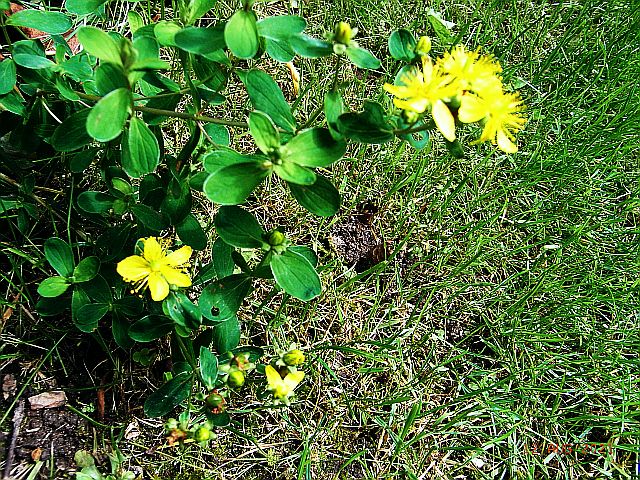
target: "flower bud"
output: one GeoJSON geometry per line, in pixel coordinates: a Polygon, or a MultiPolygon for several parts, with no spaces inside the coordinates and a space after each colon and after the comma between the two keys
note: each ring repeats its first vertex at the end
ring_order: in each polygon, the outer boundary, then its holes
{"type": "Polygon", "coordinates": [[[274,229],[269,233],[268,240],[269,245],[273,246],[277,246],[281,245],[285,242],[286,238],[286,237],[283,233],[276,229],[274,229]]]}
{"type": "Polygon", "coordinates": [[[209,408],[214,409],[220,408],[225,402],[224,398],[219,394],[217,393],[212,393],[206,397],[205,402],[205,403],[209,408]]]}
{"type": "Polygon", "coordinates": [[[348,23],[344,22],[339,22],[335,25],[334,32],[334,36],[333,38],[335,42],[340,43],[345,45],[349,45],[353,34],[351,27],[348,23]]]}
{"type": "Polygon", "coordinates": [[[202,442],[210,440],[212,438],[213,434],[210,429],[205,426],[201,426],[195,431],[194,435],[194,439],[198,442],[202,442]]]}
{"type": "Polygon", "coordinates": [[[403,110],[402,112],[402,116],[405,121],[409,124],[413,124],[419,120],[421,115],[418,113],[412,110],[403,110]]]}
{"type": "Polygon", "coordinates": [[[245,375],[243,371],[239,370],[236,370],[231,372],[230,371],[227,381],[228,386],[232,388],[238,388],[243,386],[245,382],[245,375]]]}
{"type": "Polygon", "coordinates": [[[175,418],[171,418],[169,419],[168,419],[164,426],[167,431],[171,431],[177,429],[178,427],[178,422],[175,418]]]}
{"type": "Polygon", "coordinates": [[[415,48],[415,52],[419,55],[421,56],[425,56],[430,52],[431,48],[431,41],[429,37],[427,36],[421,36],[418,41],[415,48]]]}
{"type": "Polygon", "coordinates": [[[286,353],[282,358],[284,362],[287,366],[298,366],[304,363],[305,359],[305,355],[301,350],[297,349],[293,349],[286,353]]]}

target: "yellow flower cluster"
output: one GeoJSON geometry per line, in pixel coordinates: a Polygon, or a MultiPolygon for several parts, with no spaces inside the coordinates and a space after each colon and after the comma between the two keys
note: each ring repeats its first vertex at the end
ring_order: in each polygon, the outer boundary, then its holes
{"type": "Polygon", "coordinates": [[[134,283],[134,292],[138,293],[148,287],[154,301],[162,301],[168,296],[171,284],[180,287],[191,287],[191,280],[185,272],[189,265],[189,259],[192,253],[191,247],[184,246],[173,252],[167,254],[170,241],[153,237],[139,239],[142,246],[141,255],[129,256],[117,264],[117,272],[122,276],[124,281],[134,283]]]}
{"type": "Polygon", "coordinates": [[[399,80],[400,85],[385,84],[384,89],[396,97],[393,102],[397,107],[415,115],[430,112],[438,129],[447,140],[452,142],[456,139],[455,116],[463,123],[480,122],[484,130],[477,142],[490,141],[509,154],[517,151],[514,134],[523,128],[526,121],[522,114],[524,107],[518,93],[506,93],[500,75],[502,70],[500,65],[494,58],[484,55],[480,55],[478,51],[468,51],[463,45],[459,45],[435,62],[427,55],[421,55],[422,68],[417,67],[402,75],[399,80]]]}

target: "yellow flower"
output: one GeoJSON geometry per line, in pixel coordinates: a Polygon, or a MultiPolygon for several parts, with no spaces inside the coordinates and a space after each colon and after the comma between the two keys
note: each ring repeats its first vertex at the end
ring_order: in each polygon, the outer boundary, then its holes
{"type": "Polygon", "coordinates": [[[472,91],[481,95],[486,91],[502,90],[502,83],[499,75],[502,70],[500,64],[488,56],[479,54],[478,51],[467,51],[463,45],[458,45],[450,51],[446,53],[438,62],[445,73],[454,77],[460,90],[465,91],[472,91]]]}
{"type": "Polygon", "coordinates": [[[490,141],[506,153],[515,153],[518,149],[514,142],[514,133],[522,129],[526,121],[521,113],[525,108],[518,93],[506,93],[501,90],[491,91],[486,91],[482,97],[474,94],[466,94],[462,96],[460,108],[458,112],[459,118],[462,122],[467,123],[482,121],[484,126],[481,136],[477,142],[490,141]]]}
{"type": "Polygon", "coordinates": [[[422,71],[417,68],[403,75],[400,79],[401,85],[384,84],[384,89],[395,96],[394,103],[398,108],[420,113],[429,109],[437,127],[447,140],[452,141],[456,139],[454,117],[445,102],[458,93],[458,89],[450,75],[446,74],[438,64],[434,65],[430,57],[424,56],[422,60],[422,71]]]}
{"type": "Polygon", "coordinates": [[[192,252],[191,246],[184,246],[177,250],[167,254],[167,249],[170,242],[156,237],[150,237],[145,239],[140,239],[143,245],[141,255],[129,256],[117,264],[117,271],[122,277],[125,282],[132,282],[135,286],[134,291],[139,292],[148,286],[154,301],[162,301],[168,296],[170,285],[174,285],[178,287],[191,287],[191,279],[184,272],[189,266],[188,262],[192,252]]]}
{"type": "Polygon", "coordinates": [[[272,391],[274,396],[277,401],[281,401],[287,405],[290,404],[289,398],[293,395],[295,389],[303,379],[305,375],[303,371],[288,372],[284,379],[283,379],[278,371],[270,365],[266,365],[265,371],[267,378],[267,390],[272,391]]]}

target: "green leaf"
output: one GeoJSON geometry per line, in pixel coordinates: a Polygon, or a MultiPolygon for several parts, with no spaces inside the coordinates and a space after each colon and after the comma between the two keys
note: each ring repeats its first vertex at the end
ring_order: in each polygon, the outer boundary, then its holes
{"type": "Polygon", "coordinates": [[[161,205],[161,211],[168,216],[172,224],[180,223],[191,211],[193,201],[188,179],[179,180],[176,178],[172,178],[167,187],[165,197],[161,205]]]}
{"type": "Polygon", "coordinates": [[[12,60],[18,65],[30,69],[40,69],[49,68],[55,65],[55,63],[46,58],[42,45],[32,40],[22,40],[14,43],[12,50],[12,60]]]}
{"type": "Polygon", "coordinates": [[[68,243],[56,237],[52,237],[47,240],[44,245],[44,253],[45,257],[54,270],[62,277],[68,277],[73,273],[74,267],[74,260],[72,250],[68,243]]]}
{"type": "Polygon", "coordinates": [[[87,52],[103,61],[122,65],[120,51],[120,47],[116,41],[107,33],[95,27],[86,26],[80,28],[77,33],[78,40],[87,52]]]}
{"type": "Polygon", "coordinates": [[[343,140],[338,140],[334,139],[329,130],[324,128],[314,128],[305,130],[297,135],[281,149],[283,161],[287,160],[303,166],[316,167],[325,167],[342,158],[346,150],[346,142],[343,140]]]}
{"type": "Polygon", "coordinates": [[[128,334],[130,326],[130,324],[126,317],[122,315],[116,310],[114,310],[111,315],[111,328],[113,337],[117,345],[126,350],[128,350],[134,346],[135,342],[131,340],[128,334]]]}
{"type": "Polygon", "coordinates": [[[315,269],[306,257],[294,251],[288,250],[281,254],[275,254],[271,259],[270,266],[277,284],[290,295],[298,299],[305,301],[311,300],[321,293],[321,284],[320,279],[315,269]]]}
{"type": "Polygon", "coordinates": [[[94,213],[101,214],[106,213],[111,209],[116,198],[108,194],[94,191],[86,191],[81,193],[80,193],[77,199],[78,207],[82,210],[88,213],[94,213]]]}
{"type": "Polygon", "coordinates": [[[212,262],[213,262],[217,278],[222,279],[233,274],[234,268],[234,263],[232,257],[233,248],[220,237],[215,240],[215,241],[212,247],[212,262]]]}
{"type": "Polygon", "coordinates": [[[133,115],[130,121],[129,128],[125,135],[122,136],[122,167],[129,176],[135,178],[139,178],[149,173],[154,172],[159,163],[160,151],[158,141],[156,137],[143,120],[133,115]]]}
{"type": "Polygon", "coordinates": [[[289,132],[293,133],[296,128],[296,124],[295,120],[280,88],[271,76],[260,70],[253,69],[246,73],[243,79],[246,88],[251,100],[254,109],[266,113],[273,121],[278,126],[289,132]]]}
{"type": "Polygon", "coordinates": [[[72,28],[72,20],[62,13],[50,11],[30,9],[18,11],[9,16],[6,22],[9,25],[32,28],[51,34],[62,34],[72,28]]]}
{"type": "Polygon", "coordinates": [[[46,279],[40,283],[37,290],[40,295],[48,298],[57,297],[63,294],[69,288],[70,284],[67,279],[59,276],[55,276],[46,279]]]}
{"type": "Polygon", "coordinates": [[[201,17],[215,6],[216,0],[189,0],[186,6],[187,10],[186,21],[187,24],[191,24],[201,17]]]}
{"type": "Polygon", "coordinates": [[[13,90],[16,83],[16,66],[14,61],[10,59],[4,59],[0,64],[0,95],[3,95],[13,90]]]}
{"type": "Polygon", "coordinates": [[[262,112],[258,111],[254,111],[250,113],[249,120],[249,127],[252,135],[258,147],[263,153],[268,154],[280,148],[280,138],[275,126],[269,116],[262,112]]]}
{"type": "Polygon", "coordinates": [[[202,292],[199,298],[199,306],[202,313],[206,318],[214,322],[220,322],[235,316],[243,301],[251,290],[252,283],[251,278],[244,274],[234,274],[214,282],[206,287],[202,292]]]}
{"type": "Polygon", "coordinates": [[[84,109],[67,117],[56,129],[50,139],[51,146],[57,151],[66,152],[74,151],[92,142],[92,137],[88,134],[86,126],[88,117],[92,109],[84,109]]]}
{"type": "Polygon", "coordinates": [[[261,248],[263,244],[262,236],[265,232],[253,215],[240,207],[232,206],[223,206],[219,210],[215,220],[215,226],[217,231],[220,236],[227,244],[240,248],[261,248]]]}
{"type": "Polygon", "coordinates": [[[412,32],[405,29],[400,29],[393,32],[392,33],[388,40],[389,52],[394,59],[409,63],[415,58],[416,54],[415,55],[416,40],[412,32]]]}
{"type": "Polygon", "coordinates": [[[346,50],[346,55],[357,67],[367,69],[376,69],[380,68],[381,64],[380,60],[375,57],[372,53],[365,49],[358,47],[349,46],[346,50]]]}
{"type": "Polygon", "coordinates": [[[95,70],[95,77],[96,87],[101,95],[105,95],[114,90],[121,88],[129,88],[129,83],[125,74],[122,66],[111,63],[103,63],[95,70]]]}
{"type": "Polygon", "coordinates": [[[319,58],[329,56],[333,54],[333,45],[329,42],[313,38],[303,34],[299,34],[289,37],[289,43],[297,54],[305,58],[319,58]]]}
{"type": "Polygon", "coordinates": [[[392,126],[386,120],[384,116],[384,110],[381,105],[375,102],[366,101],[364,107],[364,111],[359,113],[350,112],[341,115],[338,119],[338,129],[347,137],[362,143],[375,144],[380,144],[392,141],[395,137],[392,126]]]}
{"type": "Polygon", "coordinates": [[[174,39],[176,46],[186,51],[193,53],[202,55],[212,53],[225,47],[225,39],[224,30],[219,26],[204,28],[188,27],[175,34],[174,39]]]}
{"type": "Polygon", "coordinates": [[[150,342],[165,336],[172,332],[175,324],[173,320],[169,317],[164,315],[154,315],[148,315],[133,323],[129,329],[129,335],[131,339],[140,342],[150,342]]]}
{"type": "Polygon", "coordinates": [[[206,154],[202,159],[203,165],[206,171],[210,173],[215,173],[220,169],[227,166],[242,163],[246,163],[256,159],[254,156],[244,155],[229,148],[220,148],[206,154]]]}
{"type": "Polygon", "coordinates": [[[208,421],[214,426],[221,427],[225,427],[229,425],[231,421],[231,417],[227,411],[215,414],[208,410],[204,412],[208,421]]]}
{"type": "Polygon", "coordinates": [[[66,0],[65,5],[66,10],[77,15],[86,15],[91,13],[97,10],[100,6],[104,4],[107,0],[66,0]]]}
{"type": "Polygon", "coordinates": [[[223,205],[236,205],[244,202],[262,180],[268,176],[272,171],[270,167],[265,167],[263,161],[254,161],[245,163],[236,164],[221,168],[207,178],[203,186],[203,190],[207,197],[214,202],[223,205]]]}
{"type": "Polygon", "coordinates": [[[257,25],[258,32],[260,36],[270,39],[283,41],[294,35],[300,34],[306,27],[306,21],[302,18],[298,16],[286,15],[276,16],[268,17],[259,21],[257,25]]]}
{"type": "Polygon", "coordinates": [[[177,406],[188,397],[191,392],[193,378],[191,373],[183,372],[175,376],[156,391],[151,394],[144,403],[144,412],[147,417],[153,418],[165,416],[169,413],[177,406]]]}
{"type": "Polygon", "coordinates": [[[198,329],[202,322],[202,314],[200,310],[184,293],[178,292],[173,292],[163,301],[163,311],[171,317],[175,323],[189,331],[192,331],[198,329]]]}
{"type": "Polygon", "coordinates": [[[100,149],[96,148],[90,148],[79,152],[69,159],[69,169],[74,173],[80,173],[92,164],[97,157],[100,149]]]}
{"type": "Polygon", "coordinates": [[[217,357],[207,348],[201,345],[199,357],[200,368],[200,372],[203,382],[208,390],[212,390],[215,386],[218,374],[218,364],[217,357]]]}
{"type": "Polygon", "coordinates": [[[111,92],[102,98],[91,110],[88,116],[86,125],[87,131],[94,139],[102,142],[106,142],[118,137],[122,131],[131,111],[132,96],[130,90],[122,87],[111,92]]]}
{"type": "MultiPolygon", "coordinates": [[[[122,298],[115,301],[113,305],[114,311],[124,316],[129,317],[137,317],[143,312],[144,308],[144,303],[142,299],[136,296],[127,296],[122,298]]],[[[128,332],[128,326],[127,329],[128,332]]]]}
{"type": "Polygon", "coordinates": [[[315,173],[311,170],[298,164],[288,160],[284,160],[280,165],[274,165],[274,172],[281,178],[287,182],[294,184],[305,185],[310,185],[314,183],[316,179],[315,173]]]}
{"type": "Polygon", "coordinates": [[[97,328],[100,320],[106,315],[109,310],[109,305],[102,303],[89,303],[80,307],[77,313],[76,320],[76,324],[81,331],[86,332],[91,332],[97,328]]]}
{"type": "Polygon", "coordinates": [[[154,33],[156,38],[161,45],[166,46],[177,46],[175,42],[175,35],[183,30],[176,22],[170,21],[161,20],[155,25],[154,29],[154,33]]]}
{"type": "Polygon", "coordinates": [[[449,153],[455,158],[459,159],[464,158],[464,150],[461,144],[458,139],[453,141],[449,141],[445,138],[443,138],[446,147],[449,153]]]}
{"type": "Polygon", "coordinates": [[[23,104],[24,100],[16,91],[12,91],[7,94],[0,96],[0,110],[6,110],[17,115],[22,116],[26,116],[26,110],[23,104]]]}
{"type": "Polygon", "coordinates": [[[224,39],[230,51],[237,57],[241,59],[249,59],[254,57],[258,51],[259,41],[255,12],[243,9],[234,13],[227,23],[224,32],[224,39]]]}
{"type": "Polygon", "coordinates": [[[240,340],[240,326],[237,318],[235,316],[214,326],[213,331],[213,346],[219,354],[223,354],[236,348],[240,340]]]}
{"type": "Polygon", "coordinates": [[[265,38],[265,49],[266,53],[274,59],[280,62],[284,63],[292,61],[295,56],[295,53],[288,43],[289,42],[265,38]]]}
{"type": "Polygon", "coordinates": [[[77,328],[81,331],[87,333],[91,333],[97,326],[97,322],[95,325],[93,324],[86,325],[79,321],[78,315],[80,308],[91,303],[91,299],[83,289],[79,288],[74,288],[72,293],[71,304],[71,315],[72,321],[77,328]]]}
{"type": "Polygon", "coordinates": [[[131,207],[131,210],[135,217],[146,227],[154,231],[159,231],[168,227],[168,223],[162,215],[149,206],[142,204],[137,204],[131,207]]]}
{"type": "Polygon", "coordinates": [[[101,275],[97,275],[92,280],[78,284],[75,289],[81,289],[93,300],[98,303],[110,304],[113,300],[111,288],[105,279],[101,275]]]}
{"type": "Polygon", "coordinates": [[[289,246],[288,250],[303,256],[311,263],[314,268],[317,267],[318,261],[317,255],[312,249],[306,246],[289,246]]]}
{"type": "Polygon", "coordinates": [[[175,225],[177,235],[182,242],[196,250],[204,250],[207,246],[207,237],[200,224],[193,214],[190,213],[179,223],[175,225]]]}
{"type": "Polygon", "coordinates": [[[290,183],[289,186],[293,196],[305,209],[314,214],[325,217],[332,216],[339,210],[341,201],[340,193],[330,181],[321,175],[316,174],[316,180],[314,184],[310,185],[298,185],[290,183]]]}
{"type": "Polygon", "coordinates": [[[218,145],[224,146],[228,146],[230,143],[230,135],[229,131],[227,127],[223,125],[211,123],[207,123],[204,127],[205,132],[210,138],[212,142],[218,145]]]}
{"type": "Polygon", "coordinates": [[[324,111],[328,126],[335,139],[336,138],[342,137],[338,130],[337,122],[339,117],[344,113],[344,105],[342,97],[339,91],[329,91],[325,94],[324,105],[324,111]]]}
{"type": "Polygon", "coordinates": [[[134,33],[145,25],[144,19],[141,14],[131,9],[127,14],[127,19],[129,26],[130,31],[133,35],[134,33]]]}
{"type": "Polygon", "coordinates": [[[100,261],[96,256],[93,256],[82,259],[74,269],[73,272],[73,282],[76,283],[85,282],[93,279],[97,274],[100,267],[100,261]]]}

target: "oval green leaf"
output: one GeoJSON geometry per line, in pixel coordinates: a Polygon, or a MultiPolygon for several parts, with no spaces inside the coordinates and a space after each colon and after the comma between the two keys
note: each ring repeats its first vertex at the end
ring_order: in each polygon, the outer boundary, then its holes
{"type": "Polygon", "coordinates": [[[101,192],[91,191],[87,191],[79,194],[77,199],[78,207],[82,210],[88,213],[95,213],[100,214],[107,213],[113,206],[113,204],[116,199],[112,196],[101,192]]]}
{"type": "Polygon", "coordinates": [[[289,104],[285,100],[283,92],[271,76],[260,70],[253,69],[248,72],[242,80],[250,97],[254,109],[266,113],[273,121],[278,126],[289,132],[293,133],[296,128],[296,123],[291,111],[289,104]]]}
{"type": "Polygon", "coordinates": [[[199,357],[200,369],[200,374],[204,384],[208,390],[212,390],[215,386],[218,374],[218,364],[217,357],[207,348],[201,345],[199,357]]]}
{"type": "Polygon", "coordinates": [[[74,267],[74,261],[72,249],[66,242],[56,237],[52,237],[47,240],[44,245],[44,253],[45,257],[54,270],[62,277],[68,277],[73,273],[74,267]]]}
{"type": "Polygon", "coordinates": [[[139,178],[147,174],[154,172],[159,163],[160,153],[159,144],[156,137],[144,121],[135,116],[130,119],[129,129],[122,138],[122,167],[129,176],[135,178],[139,178]]]}
{"type": "Polygon", "coordinates": [[[213,329],[213,346],[219,354],[223,354],[232,350],[238,346],[240,339],[240,326],[237,318],[235,316],[227,320],[216,325],[213,329]]]}
{"type": "Polygon", "coordinates": [[[131,339],[140,342],[150,342],[168,335],[174,329],[174,322],[170,317],[163,315],[148,315],[132,324],[129,330],[129,335],[131,339]]]}
{"type": "Polygon", "coordinates": [[[370,52],[368,50],[357,47],[349,46],[346,50],[346,55],[357,67],[367,69],[376,69],[380,68],[381,64],[380,60],[378,59],[370,52]]]}
{"type": "Polygon", "coordinates": [[[224,32],[220,26],[206,28],[188,27],[176,33],[174,37],[174,41],[177,47],[192,53],[203,55],[212,53],[225,47],[225,37],[224,32]]]}
{"type": "Polygon", "coordinates": [[[236,206],[224,206],[219,209],[215,219],[215,226],[217,231],[220,236],[227,244],[240,248],[261,248],[263,244],[262,236],[264,231],[256,219],[252,214],[241,208],[236,206]]]}
{"type": "Polygon", "coordinates": [[[302,18],[298,16],[288,15],[281,15],[264,18],[257,23],[257,27],[259,35],[268,39],[284,41],[294,35],[300,34],[306,27],[306,21],[302,18]]]}
{"type": "Polygon", "coordinates": [[[231,165],[221,168],[207,178],[203,186],[203,190],[207,197],[214,202],[223,205],[235,205],[243,203],[263,179],[267,177],[271,172],[271,168],[265,168],[262,161],[256,162],[250,162],[231,165]]]}
{"type": "Polygon", "coordinates": [[[59,276],[55,276],[46,279],[40,283],[37,290],[39,294],[43,297],[50,298],[57,297],[61,295],[68,289],[70,285],[67,279],[59,276]]]}
{"type": "Polygon", "coordinates": [[[313,266],[306,257],[294,251],[288,250],[281,254],[273,255],[270,264],[272,272],[277,283],[283,290],[292,296],[303,301],[308,301],[318,296],[321,292],[321,282],[319,277],[313,266]]]}
{"type": "Polygon", "coordinates": [[[303,166],[316,167],[325,167],[342,158],[346,150],[346,141],[339,139],[334,139],[329,130],[325,128],[312,128],[304,131],[297,135],[281,149],[283,152],[283,160],[288,160],[303,166]]]}
{"type": "Polygon", "coordinates": [[[0,64],[0,95],[4,95],[12,90],[16,83],[16,69],[15,62],[10,59],[4,59],[0,64]]]}
{"type": "Polygon", "coordinates": [[[92,142],[92,137],[88,134],[86,126],[88,117],[92,109],[84,109],[71,115],[60,124],[56,129],[50,139],[51,146],[57,151],[64,152],[68,152],[76,150],[92,142]]]}
{"type": "Polygon", "coordinates": [[[341,201],[340,193],[330,181],[321,175],[316,174],[316,180],[314,184],[310,185],[298,185],[291,183],[289,185],[292,195],[298,202],[301,205],[310,212],[317,215],[325,217],[332,216],[339,210],[341,201]]]}
{"type": "Polygon", "coordinates": [[[97,274],[99,270],[100,266],[100,260],[96,256],[93,256],[82,259],[74,269],[73,272],[73,279],[74,283],[86,282],[93,279],[97,274]]]}
{"type": "Polygon", "coordinates": [[[58,12],[30,9],[25,9],[14,13],[9,17],[6,23],[9,25],[32,28],[51,34],[61,34],[71,29],[72,25],[71,19],[62,13],[58,12]]]}
{"type": "Polygon", "coordinates": [[[279,165],[274,166],[274,172],[281,178],[287,182],[294,184],[305,185],[310,185],[314,183],[316,179],[315,173],[311,170],[290,161],[285,160],[279,165]]]}
{"type": "Polygon", "coordinates": [[[393,32],[392,33],[388,40],[389,52],[394,59],[405,62],[411,62],[416,56],[415,52],[416,40],[412,32],[405,29],[400,29],[393,32]]]}
{"type": "Polygon", "coordinates": [[[172,379],[150,395],[144,403],[144,411],[147,416],[151,418],[165,416],[189,396],[192,386],[193,378],[191,373],[183,372],[172,378],[172,379]]]}
{"type": "Polygon", "coordinates": [[[120,48],[116,41],[107,33],[95,27],[86,26],[80,28],[77,33],[78,40],[87,52],[101,60],[117,64],[122,65],[120,53],[120,48]]]}
{"type": "Polygon", "coordinates": [[[258,111],[254,111],[250,113],[249,120],[249,126],[251,134],[258,147],[263,153],[268,154],[274,150],[278,150],[280,146],[280,137],[277,130],[270,117],[265,113],[258,111]]]}
{"type": "Polygon", "coordinates": [[[258,51],[259,39],[255,13],[250,10],[239,10],[230,18],[225,27],[224,34],[225,41],[228,47],[235,56],[241,59],[249,59],[254,57],[258,51]]]}
{"type": "Polygon", "coordinates": [[[207,237],[200,224],[193,214],[188,214],[179,224],[175,225],[177,235],[182,242],[196,250],[204,250],[207,245],[207,237]]]}
{"type": "Polygon", "coordinates": [[[86,125],[87,131],[93,138],[99,141],[104,142],[110,141],[120,135],[129,116],[131,109],[132,98],[130,90],[122,87],[111,92],[101,99],[91,110],[88,116],[86,125]]]}

